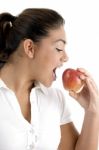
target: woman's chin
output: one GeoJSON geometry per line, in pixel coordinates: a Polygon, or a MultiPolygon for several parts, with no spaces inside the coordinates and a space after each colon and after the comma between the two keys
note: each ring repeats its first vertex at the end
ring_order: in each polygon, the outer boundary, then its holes
{"type": "Polygon", "coordinates": [[[53,81],[49,80],[51,81],[42,82],[43,85],[48,88],[52,85],[53,81]]]}
{"type": "Polygon", "coordinates": [[[44,78],[45,79],[40,82],[46,87],[50,87],[56,79],[56,78],[55,74],[54,76],[50,76],[50,77],[46,79],[44,78]]]}

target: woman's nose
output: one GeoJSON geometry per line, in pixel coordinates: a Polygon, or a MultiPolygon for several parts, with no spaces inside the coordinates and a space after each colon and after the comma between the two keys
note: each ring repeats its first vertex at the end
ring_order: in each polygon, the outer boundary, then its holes
{"type": "Polygon", "coordinates": [[[66,62],[70,59],[69,58],[65,51],[63,51],[63,55],[61,59],[62,62],[66,62]]]}

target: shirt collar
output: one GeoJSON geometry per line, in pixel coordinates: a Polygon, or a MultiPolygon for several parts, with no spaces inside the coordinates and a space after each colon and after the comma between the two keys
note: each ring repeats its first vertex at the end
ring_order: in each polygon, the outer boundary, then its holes
{"type": "Polygon", "coordinates": [[[4,83],[2,79],[0,79],[0,88],[3,88],[1,87],[6,88],[7,88],[6,84],[4,83]]]}
{"type": "Polygon", "coordinates": [[[38,89],[40,89],[46,96],[48,93],[48,88],[44,86],[44,85],[39,82],[35,82],[35,88],[38,89]]]}

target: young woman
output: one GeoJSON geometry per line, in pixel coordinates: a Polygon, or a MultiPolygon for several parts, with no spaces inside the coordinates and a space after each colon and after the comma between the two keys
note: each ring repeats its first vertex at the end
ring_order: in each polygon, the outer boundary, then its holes
{"type": "Polygon", "coordinates": [[[57,89],[51,88],[52,83],[56,80],[56,75],[55,70],[68,60],[67,52],[66,54],[65,49],[66,40],[64,26],[64,20],[60,14],[53,10],[49,9],[30,9],[25,10],[20,14],[16,17],[8,13],[4,13],[0,14],[0,81],[0,150],[57,150],[55,149],[64,150],[97,150],[98,146],[99,118],[99,93],[97,87],[94,82],[91,76],[83,69],[78,69],[84,74],[80,78],[85,81],[85,86],[81,92],[77,94],[70,91],[69,93],[73,98],[79,102],[81,106],[85,109],[85,116],[83,124],[81,133],[79,134],[74,126],[70,116],[70,112],[67,105],[66,101],[61,91],[57,89]]]}

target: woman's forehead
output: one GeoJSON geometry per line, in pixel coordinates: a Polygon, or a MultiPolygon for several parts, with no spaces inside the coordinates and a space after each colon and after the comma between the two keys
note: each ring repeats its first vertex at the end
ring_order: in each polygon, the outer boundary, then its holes
{"type": "Polygon", "coordinates": [[[63,27],[61,27],[55,30],[50,30],[49,33],[49,37],[53,38],[54,41],[57,42],[61,41],[62,42],[65,44],[66,44],[66,35],[65,31],[63,27]]]}

